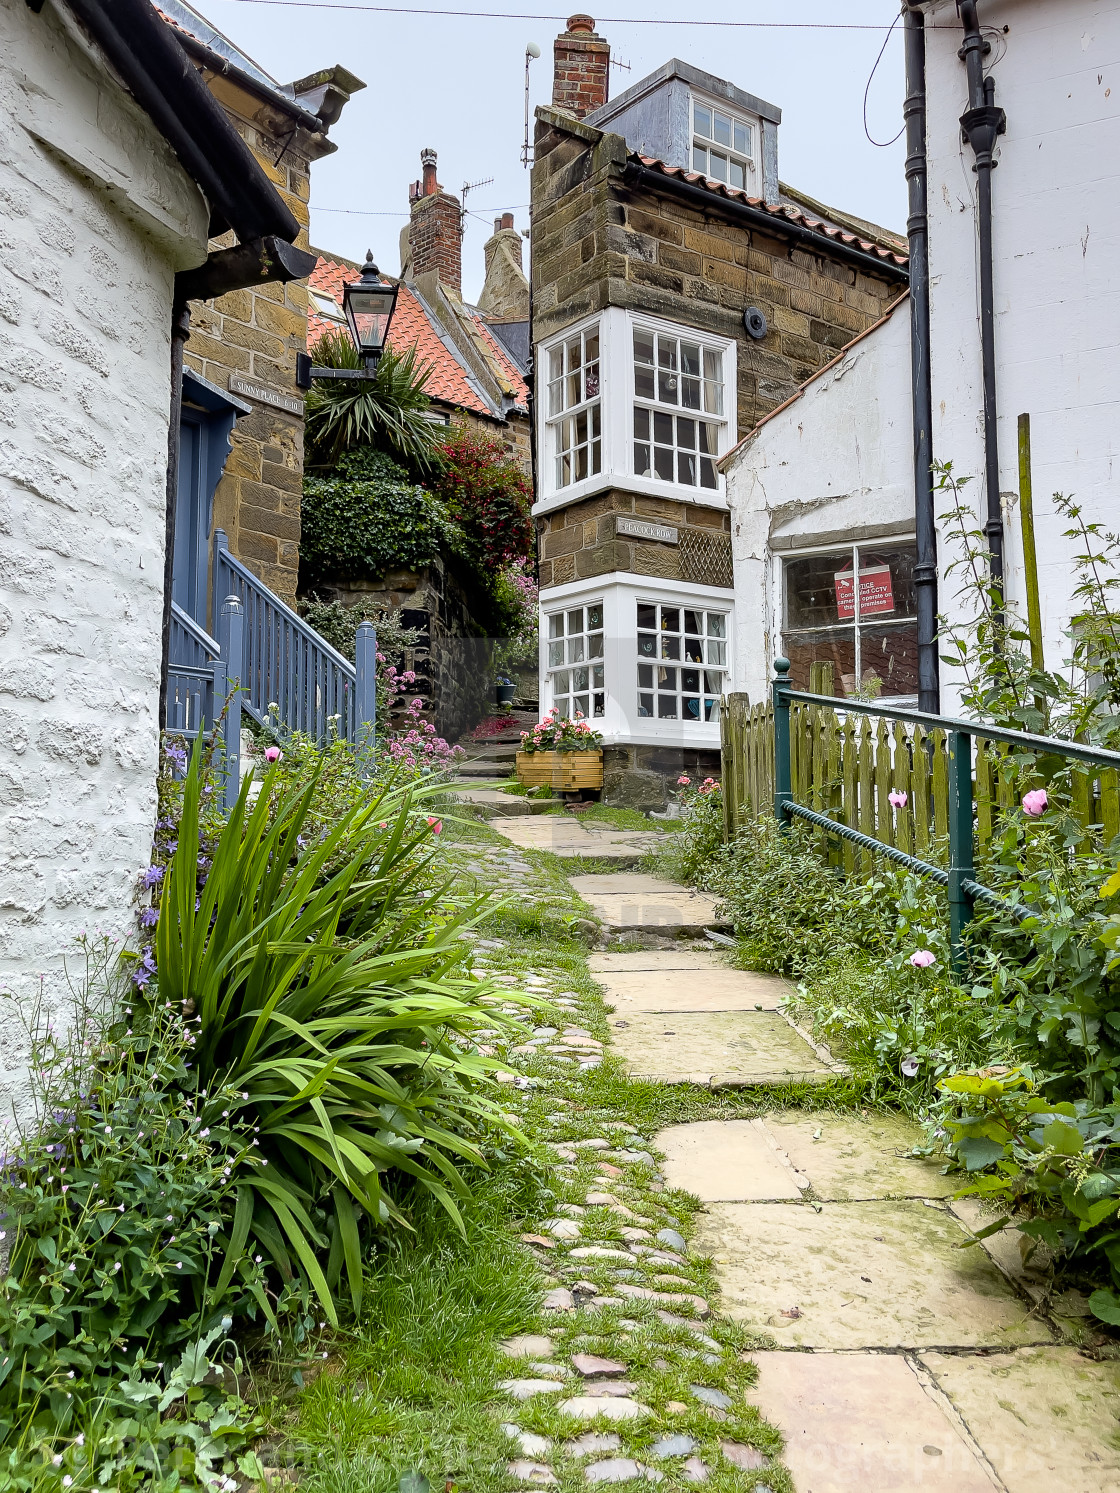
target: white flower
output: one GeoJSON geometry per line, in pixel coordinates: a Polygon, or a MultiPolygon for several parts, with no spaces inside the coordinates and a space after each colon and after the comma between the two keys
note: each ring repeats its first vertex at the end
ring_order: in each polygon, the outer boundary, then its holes
{"type": "Polygon", "coordinates": [[[73,1479],[71,1475],[67,1474],[62,1477],[62,1487],[69,1487],[73,1484],[73,1479]]]}
{"type": "Polygon", "coordinates": [[[207,1138],[210,1134],[210,1128],[204,1128],[200,1133],[202,1138],[207,1138]]]}
{"type": "Polygon", "coordinates": [[[62,1465],[62,1458],[61,1454],[55,1454],[52,1458],[52,1463],[56,1468],[62,1465]]]}
{"type": "Polygon", "coordinates": [[[80,1446],[84,1446],[85,1436],[84,1438],[84,1433],[79,1433],[75,1439],[75,1445],[80,1446]]]}

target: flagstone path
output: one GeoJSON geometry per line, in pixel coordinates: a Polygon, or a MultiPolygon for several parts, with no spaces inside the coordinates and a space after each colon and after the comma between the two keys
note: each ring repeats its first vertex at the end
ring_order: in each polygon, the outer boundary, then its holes
{"type": "MultiPolygon", "coordinates": [[[[519,1456],[508,1464],[511,1478],[522,1484],[664,1481],[681,1486],[732,1472],[755,1493],[793,1486],[797,1493],[1120,1493],[1120,1362],[1078,1348],[1083,1302],[1049,1300],[1044,1275],[1023,1265],[1015,1230],[970,1243],[982,1216],[973,1201],[952,1199],[956,1183],[922,1152],[922,1133],[900,1116],[776,1107],[753,1118],[700,1120],[641,1137],[606,1113],[567,1099],[555,1111],[558,1207],[524,1239],[539,1251],[554,1284],[544,1302],[548,1331],[509,1340],[508,1433],[519,1456]],[[687,1243],[661,1192],[678,1188],[701,1200],[697,1226],[687,1243]],[[757,1365],[757,1384],[740,1387],[736,1363],[757,1365]],[[736,1327],[762,1348],[736,1352],[730,1332],[736,1327]],[[784,1452],[770,1439],[766,1422],[782,1431],[784,1452]]],[[[634,1077],[707,1089],[827,1081],[844,1069],[783,1015],[784,983],[774,977],[732,969],[721,954],[685,940],[714,925],[713,899],[653,877],[618,874],[570,878],[603,926],[603,938],[658,945],[593,953],[588,964],[606,1003],[608,1044],[597,1039],[574,991],[555,994],[555,1017],[509,1057],[508,1083],[546,1089],[559,1064],[590,1071],[613,1052],[634,1077]]]]}

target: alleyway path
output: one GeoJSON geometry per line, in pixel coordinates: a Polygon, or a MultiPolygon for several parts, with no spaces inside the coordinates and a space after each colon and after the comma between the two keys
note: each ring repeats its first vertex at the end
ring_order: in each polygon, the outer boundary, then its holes
{"type": "MultiPolygon", "coordinates": [[[[971,1200],[953,1201],[954,1181],[916,1152],[921,1131],[896,1115],[781,1106],[788,1085],[825,1084],[845,1070],[783,1014],[781,980],[735,969],[702,933],[715,926],[711,899],[650,876],[606,869],[611,849],[649,845],[646,837],[612,836],[551,816],[493,824],[527,853],[585,857],[569,883],[601,925],[606,951],[591,954],[588,967],[605,1000],[607,1044],[593,1037],[587,1014],[556,1021],[510,1054],[510,1083],[547,1087],[550,1064],[570,1064],[555,1122],[564,1130],[554,1147],[569,1199],[530,1236],[557,1283],[545,1304],[558,1327],[506,1345],[526,1360],[509,1382],[509,1431],[522,1453],[509,1470],[525,1483],[667,1480],[810,1493],[906,1493],[913,1488],[952,1493],[1116,1493],[1120,1488],[1120,1363],[1095,1361],[1078,1350],[1084,1303],[1048,1299],[1043,1279],[1024,1267],[1013,1230],[971,1247],[967,1228],[980,1218],[971,1200]],[[670,1086],[720,1110],[721,1118],[693,1119],[638,1137],[605,1106],[580,1105],[578,1083],[613,1055],[633,1078],[670,1086]],[[674,1399],[655,1379],[683,1365],[693,1382],[674,1399]],[[700,1200],[691,1228],[671,1210],[674,1189],[700,1200]],[[546,1434],[566,1418],[594,1422],[582,1436],[546,1434]],[[749,1086],[738,1118],[726,1118],[728,1090],[749,1086]],[[675,1340],[643,1348],[641,1334],[651,1329],[675,1340]],[[780,1454],[764,1423],[780,1428],[786,1449],[780,1454]],[[697,1412],[708,1420],[708,1438],[697,1431],[697,1412]]],[[[499,852],[506,867],[533,868],[515,852],[499,852]]]]}

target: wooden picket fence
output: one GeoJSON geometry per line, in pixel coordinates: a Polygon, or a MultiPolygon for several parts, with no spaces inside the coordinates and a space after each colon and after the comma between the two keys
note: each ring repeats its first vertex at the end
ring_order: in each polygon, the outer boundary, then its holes
{"type": "MultiPolygon", "coordinates": [[[[884,843],[927,860],[943,861],[949,814],[949,774],[946,731],[844,712],[842,700],[835,709],[793,701],[790,706],[791,788],[795,801],[884,843]],[[907,794],[905,808],[892,807],[887,796],[893,791],[907,794]]],[[[773,813],[775,736],[773,703],[751,705],[744,694],[726,696],[721,713],[725,837],[730,838],[750,819],[773,813]]],[[[1023,789],[1023,755],[976,735],[973,754],[973,793],[977,858],[982,860],[1000,810],[1018,805],[1023,789]]],[[[1072,765],[1070,813],[1087,831],[1101,830],[1106,844],[1120,831],[1120,784],[1117,769],[1072,765]]],[[[870,866],[870,854],[845,841],[832,840],[828,859],[849,871],[870,866]]]]}

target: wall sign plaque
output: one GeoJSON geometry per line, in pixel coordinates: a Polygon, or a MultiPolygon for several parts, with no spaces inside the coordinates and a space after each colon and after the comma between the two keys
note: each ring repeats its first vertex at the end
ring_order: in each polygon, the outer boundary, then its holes
{"type": "Polygon", "coordinates": [[[302,416],[304,412],[304,402],[301,397],[272,390],[259,382],[237,373],[229,373],[227,386],[229,391],[285,411],[294,415],[302,416]]]}
{"type": "Polygon", "coordinates": [[[641,539],[674,545],[679,543],[679,532],[676,526],[620,515],[616,517],[616,535],[641,539]]]}

